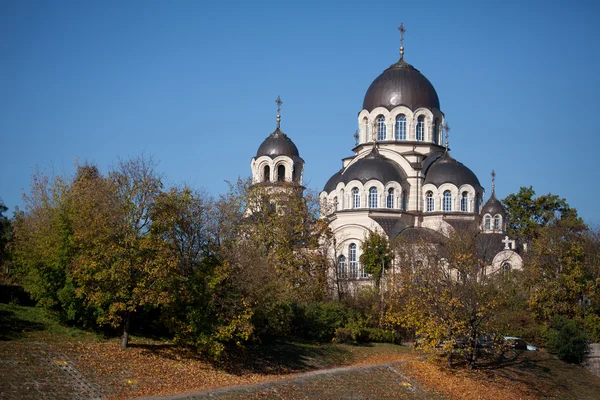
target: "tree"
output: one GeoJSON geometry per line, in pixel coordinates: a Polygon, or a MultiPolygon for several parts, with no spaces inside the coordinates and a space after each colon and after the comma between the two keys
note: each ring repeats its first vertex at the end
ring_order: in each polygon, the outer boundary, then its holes
{"type": "Polygon", "coordinates": [[[69,267],[72,259],[72,227],[68,216],[69,212],[70,183],[68,179],[62,176],[47,177],[40,169],[33,176],[29,194],[23,194],[24,210],[15,212],[14,225],[14,236],[10,245],[10,249],[15,267],[15,275],[24,288],[40,306],[62,310],[66,310],[69,306],[63,303],[66,299],[61,296],[70,285],[69,267]]]}
{"type": "Polygon", "coordinates": [[[251,323],[252,310],[244,300],[231,275],[232,271],[230,264],[222,260],[217,244],[216,221],[217,214],[214,203],[205,193],[195,191],[187,187],[173,188],[157,197],[152,218],[152,234],[164,240],[172,257],[177,260],[177,270],[173,272],[169,283],[171,292],[179,295],[164,308],[163,314],[169,326],[175,334],[178,342],[194,346],[198,349],[216,358],[221,356],[227,343],[239,345],[248,340],[253,332],[253,327],[251,323]]]}
{"type": "Polygon", "coordinates": [[[233,271],[232,276],[253,311],[253,323],[259,337],[286,335],[290,333],[294,304],[306,304],[324,299],[327,294],[327,273],[329,261],[319,247],[321,234],[327,230],[318,221],[318,203],[315,196],[302,196],[303,187],[287,182],[274,186],[252,185],[240,180],[218,203],[221,224],[219,228],[223,261],[229,263],[233,271]]]}
{"type": "Polygon", "coordinates": [[[98,323],[123,327],[122,348],[128,347],[131,316],[139,307],[165,305],[173,299],[168,290],[168,279],[177,262],[167,250],[164,242],[150,234],[152,210],[162,187],[161,178],[156,174],[154,161],[143,156],[136,158],[119,162],[116,168],[109,172],[108,177],[102,177],[93,167],[82,170],[73,186],[73,209],[72,214],[76,255],[73,265],[73,275],[78,286],[77,294],[83,298],[87,306],[96,310],[98,323]]]}
{"type": "Polygon", "coordinates": [[[12,235],[12,225],[10,221],[4,214],[8,209],[0,198],[0,269],[2,269],[2,273],[6,273],[5,264],[8,258],[8,253],[7,246],[10,239],[12,235]]]}
{"type": "Polygon", "coordinates": [[[564,198],[561,198],[556,195],[549,194],[534,198],[535,192],[532,187],[521,187],[518,193],[509,195],[503,200],[507,213],[507,232],[510,236],[527,241],[533,240],[538,234],[541,228],[552,226],[561,227],[567,233],[579,233],[586,229],[586,227],[582,220],[578,217],[576,209],[570,207],[564,198]]]}
{"type": "Polygon", "coordinates": [[[485,262],[477,256],[476,239],[476,232],[463,231],[452,233],[445,243],[437,245],[424,241],[416,243],[401,240],[394,245],[399,273],[391,291],[390,299],[386,313],[386,323],[392,328],[399,327],[415,331],[421,345],[427,347],[443,346],[447,353],[449,365],[455,352],[463,355],[471,369],[475,366],[476,348],[479,336],[493,331],[490,321],[496,311],[499,293],[497,287],[489,277],[483,273],[485,262]]]}
{"type": "Polygon", "coordinates": [[[370,231],[368,235],[365,238],[363,244],[363,252],[359,259],[364,268],[365,272],[371,275],[375,281],[375,287],[380,291],[380,281],[385,272],[389,269],[394,258],[389,246],[387,238],[382,233],[375,231],[370,231]]]}

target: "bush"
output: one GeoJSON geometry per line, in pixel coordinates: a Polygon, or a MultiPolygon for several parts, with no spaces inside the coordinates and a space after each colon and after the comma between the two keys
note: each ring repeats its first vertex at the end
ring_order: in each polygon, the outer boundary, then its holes
{"type": "Polygon", "coordinates": [[[400,334],[390,330],[386,330],[378,328],[366,327],[363,319],[360,319],[351,321],[346,327],[336,329],[334,341],[340,343],[354,344],[375,342],[380,343],[388,343],[399,344],[402,342],[402,338],[400,334]]]}
{"type": "Polygon", "coordinates": [[[561,318],[554,321],[550,331],[551,335],[550,342],[551,349],[557,354],[558,358],[566,362],[573,363],[580,363],[588,349],[587,342],[580,325],[577,321],[561,318]]]}
{"type": "Polygon", "coordinates": [[[293,325],[296,335],[309,340],[319,341],[323,342],[332,340],[336,334],[336,330],[345,326],[355,316],[355,312],[351,309],[338,302],[315,302],[304,306],[300,306],[296,307],[296,313],[293,325]]]}

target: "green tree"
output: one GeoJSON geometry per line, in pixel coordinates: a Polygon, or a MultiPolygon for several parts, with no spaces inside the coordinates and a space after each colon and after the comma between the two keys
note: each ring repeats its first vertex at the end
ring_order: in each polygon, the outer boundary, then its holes
{"type": "Polygon", "coordinates": [[[360,258],[360,263],[364,266],[365,272],[371,275],[375,281],[375,286],[379,291],[381,279],[385,272],[392,266],[393,256],[386,236],[380,232],[376,231],[370,231],[363,241],[363,252],[360,258]]]}
{"type": "Polygon", "coordinates": [[[15,267],[15,274],[19,282],[35,301],[41,306],[58,309],[67,309],[69,305],[61,304],[61,294],[64,288],[70,286],[70,278],[69,274],[72,257],[72,229],[69,216],[70,181],[63,176],[55,176],[50,178],[39,169],[32,177],[32,181],[29,193],[23,196],[25,210],[15,212],[14,227],[14,236],[10,245],[10,249],[15,267]]]}
{"type": "Polygon", "coordinates": [[[503,200],[507,213],[507,232],[509,236],[528,241],[533,240],[538,234],[541,228],[552,226],[560,227],[568,233],[578,233],[584,231],[586,227],[581,218],[578,217],[576,209],[570,207],[564,198],[550,194],[545,195],[535,198],[535,192],[532,187],[521,187],[518,193],[509,195],[503,200]]]}
{"type": "Polygon", "coordinates": [[[12,225],[10,221],[4,214],[8,209],[5,205],[1,198],[0,201],[0,268],[2,271],[1,275],[7,275],[7,267],[5,267],[6,263],[8,259],[8,244],[12,236],[12,225]]]}

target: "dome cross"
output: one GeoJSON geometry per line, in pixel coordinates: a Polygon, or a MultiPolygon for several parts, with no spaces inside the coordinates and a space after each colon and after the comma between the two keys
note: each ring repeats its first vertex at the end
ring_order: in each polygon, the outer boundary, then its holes
{"type": "Polygon", "coordinates": [[[400,33],[400,59],[403,59],[404,51],[404,45],[403,47],[404,39],[404,34],[406,31],[404,27],[402,21],[400,25],[398,28],[398,29],[400,33]]]}
{"type": "Polygon", "coordinates": [[[279,95],[275,101],[275,102],[277,105],[277,118],[276,116],[277,124],[277,128],[280,128],[280,124],[281,118],[280,114],[281,106],[283,103],[279,95]]]}
{"type": "Polygon", "coordinates": [[[492,191],[492,195],[496,194],[495,193],[495,180],[496,174],[494,170],[492,170],[491,175],[492,179],[492,183],[491,187],[492,191]]]}
{"type": "Polygon", "coordinates": [[[450,127],[448,123],[446,122],[443,127],[443,129],[445,133],[445,143],[446,151],[448,151],[449,143],[449,132],[451,128],[450,127]]]}

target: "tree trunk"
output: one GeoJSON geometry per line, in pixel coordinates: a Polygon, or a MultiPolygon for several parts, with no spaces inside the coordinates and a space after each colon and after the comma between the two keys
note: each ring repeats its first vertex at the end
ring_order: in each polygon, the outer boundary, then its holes
{"type": "Polygon", "coordinates": [[[129,311],[126,311],[124,318],[124,329],[122,338],[121,347],[124,349],[126,349],[128,345],[129,334],[130,322],[130,316],[131,316],[129,311]]]}

